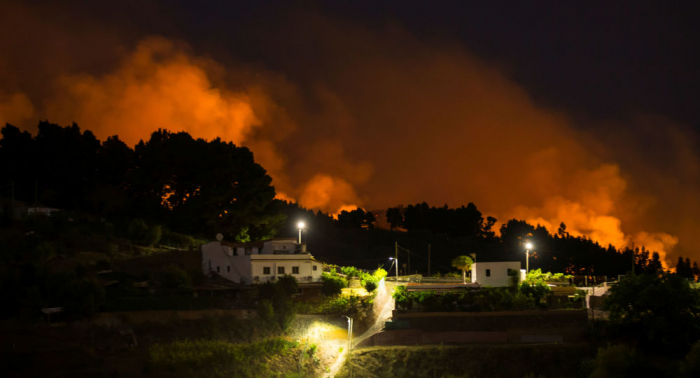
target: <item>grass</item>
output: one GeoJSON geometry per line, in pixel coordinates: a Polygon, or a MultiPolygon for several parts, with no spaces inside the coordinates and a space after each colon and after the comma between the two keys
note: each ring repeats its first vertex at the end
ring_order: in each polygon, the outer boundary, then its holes
{"type": "Polygon", "coordinates": [[[489,377],[522,377],[532,374],[538,377],[552,377],[577,376],[581,364],[584,359],[595,355],[595,349],[587,344],[540,344],[536,345],[487,345],[441,346],[387,347],[364,348],[352,352],[336,377],[341,378],[355,376],[383,378],[384,377],[430,378],[435,377],[468,377],[472,378],[489,377]]]}
{"type": "Polygon", "coordinates": [[[298,368],[297,364],[300,348],[297,342],[290,341],[280,338],[272,338],[260,342],[248,344],[235,344],[222,340],[212,340],[206,339],[177,341],[165,344],[154,344],[149,350],[150,369],[155,373],[162,372],[176,373],[189,376],[218,376],[255,377],[285,376],[296,373],[298,368]]]}

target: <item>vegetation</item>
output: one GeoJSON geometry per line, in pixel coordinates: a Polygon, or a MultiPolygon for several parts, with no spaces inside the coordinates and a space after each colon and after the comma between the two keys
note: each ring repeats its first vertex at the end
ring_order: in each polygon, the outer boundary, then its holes
{"type": "Polygon", "coordinates": [[[397,311],[446,312],[465,311],[469,312],[515,310],[522,310],[535,308],[539,303],[535,297],[519,291],[514,292],[506,288],[498,288],[486,287],[479,290],[465,290],[442,293],[427,291],[408,292],[405,286],[400,286],[395,289],[394,295],[397,311]]]}
{"type": "Polygon", "coordinates": [[[396,287],[393,295],[395,299],[397,309],[405,311],[411,310],[424,312],[463,311],[487,311],[522,310],[548,306],[543,300],[551,290],[545,282],[555,279],[565,281],[571,277],[548,273],[542,273],[539,269],[530,272],[523,284],[500,288],[484,287],[478,290],[457,290],[445,293],[437,293],[430,291],[407,292],[407,286],[400,286],[396,287]]]}
{"type": "Polygon", "coordinates": [[[466,271],[471,269],[473,262],[472,257],[461,255],[463,256],[458,256],[453,259],[451,263],[452,266],[462,271],[462,275],[463,281],[466,285],[466,271]]]}
{"type": "Polygon", "coordinates": [[[263,320],[270,321],[274,320],[284,332],[288,329],[294,319],[296,313],[292,299],[292,295],[298,291],[298,284],[295,278],[289,275],[285,275],[274,281],[269,281],[259,286],[259,297],[261,301],[258,306],[258,314],[263,320]]]}
{"type": "Polygon", "coordinates": [[[156,344],[149,348],[149,356],[150,368],[155,372],[176,372],[180,375],[193,376],[212,376],[221,377],[225,376],[248,377],[268,377],[272,374],[282,374],[297,371],[297,364],[287,364],[286,371],[276,371],[272,362],[286,357],[296,362],[298,343],[279,338],[270,339],[250,344],[234,344],[220,340],[186,340],[163,344],[156,344]]]}
{"type": "Polygon", "coordinates": [[[618,337],[636,340],[644,350],[675,354],[687,352],[691,345],[700,338],[700,292],[692,288],[684,278],[676,274],[654,274],[628,275],[610,289],[610,293],[604,303],[604,308],[609,311],[609,323],[611,331],[618,337]]]}
{"type": "Polygon", "coordinates": [[[448,346],[374,347],[354,351],[343,367],[336,376],[340,378],[349,377],[395,377],[418,378],[447,377],[477,377],[502,378],[531,376],[542,377],[567,377],[578,376],[581,359],[595,354],[595,350],[586,345],[574,344],[542,344],[540,345],[494,345],[448,346]]]}
{"type": "Polygon", "coordinates": [[[164,130],[155,131],[147,141],[141,141],[133,150],[115,136],[101,142],[89,131],[82,132],[76,124],[65,127],[41,121],[35,137],[11,125],[3,126],[0,144],[0,160],[2,168],[2,185],[13,183],[15,199],[29,203],[37,200],[45,206],[71,211],[83,212],[110,219],[130,219],[130,236],[144,245],[155,245],[162,236],[162,224],[178,232],[210,237],[219,231],[231,239],[262,238],[273,236],[284,221],[270,178],[262,167],[254,162],[252,153],[247,149],[217,139],[210,141],[195,139],[185,132],[172,133],[164,130]]]}

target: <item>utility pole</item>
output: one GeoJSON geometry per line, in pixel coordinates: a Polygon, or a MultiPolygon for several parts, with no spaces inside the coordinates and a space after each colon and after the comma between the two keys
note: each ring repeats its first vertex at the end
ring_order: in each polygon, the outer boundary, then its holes
{"type": "Polygon", "coordinates": [[[407,254],[407,272],[409,276],[411,274],[410,265],[410,251],[406,250],[407,254]]]}
{"type": "Polygon", "coordinates": [[[398,281],[398,248],[398,244],[399,243],[395,242],[395,255],[396,267],[396,271],[397,283],[398,281]]]}
{"type": "Polygon", "coordinates": [[[428,244],[428,275],[430,278],[431,274],[431,244],[428,244]]]}

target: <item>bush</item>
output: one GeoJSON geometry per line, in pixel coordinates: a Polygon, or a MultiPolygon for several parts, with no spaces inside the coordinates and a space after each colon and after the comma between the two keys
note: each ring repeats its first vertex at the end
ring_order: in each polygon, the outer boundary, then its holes
{"type": "Polygon", "coordinates": [[[148,232],[148,228],[146,222],[142,219],[138,218],[132,220],[129,224],[127,234],[128,238],[132,243],[137,244],[141,244],[145,241],[148,232]]]}
{"type": "Polygon", "coordinates": [[[369,292],[376,290],[377,286],[378,286],[376,281],[371,280],[367,280],[364,285],[365,289],[369,292]]]}
{"type": "Polygon", "coordinates": [[[643,361],[640,357],[639,353],[631,346],[622,344],[605,347],[598,350],[594,363],[594,369],[590,376],[592,378],[624,377],[647,376],[649,372],[643,366],[643,361]]]}
{"type": "Polygon", "coordinates": [[[152,247],[156,245],[160,241],[162,233],[162,230],[160,225],[154,225],[150,227],[149,226],[148,232],[145,238],[145,244],[150,247],[152,247]]]}
{"type": "Polygon", "coordinates": [[[700,377],[700,341],[695,342],[690,351],[685,358],[683,362],[682,369],[683,376],[688,378],[693,377],[700,377]]]}
{"type": "Polygon", "coordinates": [[[176,266],[169,266],[162,271],[159,279],[162,290],[167,293],[187,293],[192,291],[192,284],[190,276],[182,269],[176,266]]]}
{"type": "Polygon", "coordinates": [[[259,318],[264,321],[271,322],[274,317],[274,313],[272,303],[268,300],[262,300],[258,302],[257,309],[257,313],[259,318]]]}
{"type": "Polygon", "coordinates": [[[686,354],[692,344],[700,338],[700,325],[697,320],[700,316],[700,293],[692,288],[682,276],[676,274],[664,273],[660,275],[652,274],[628,275],[610,289],[608,297],[604,300],[604,309],[609,310],[609,323],[611,330],[624,337],[638,338],[643,349],[674,354],[686,354]]]}
{"type": "Polygon", "coordinates": [[[338,295],[342,293],[342,289],[348,287],[348,280],[336,274],[324,272],[322,275],[322,293],[327,296],[334,296],[338,295]]]}

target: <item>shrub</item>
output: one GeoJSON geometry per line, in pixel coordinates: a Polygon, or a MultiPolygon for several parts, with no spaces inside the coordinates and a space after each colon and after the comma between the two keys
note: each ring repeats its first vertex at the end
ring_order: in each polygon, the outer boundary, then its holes
{"type": "Polygon", "coordinates": [[[270,322],[274,319],[274,315],[272,303],[268,300],[262,300],[258,302],[257,309],[257,314],[260,319],[264,321],[270,322]]]}
{"type": "Polygon", "coordinates": [[[646,376],[645,372],[641,367],[641,360],[638,352],[631,346],[621,344],[605,347],[598,350],[594,363],[594,369],[590,376],[592,378],[623,377],[646,376]]]}
{"type": "Polygon", "coordinates": [[[369,292],[376,290],[377,286],[378,286],[376,281],[372,280],[367,280],[364,285],[365,289],[369,292]]]}
{"type": "Polygon", "coordinates": [[[604,309],[609,310],[609,324],[612,330],[623,336],[637,338],[643,348],[666,353],[685,354],[694,342],[700,339],[700,325],[697,320],[700,316],[700,293],[690,287],[687,281],[681,275],[665,273],[660,275],[653,274],[627,275],[617,284],[610,289],[608,297],[604,300],[604,309]]]}
{"type": "Polygon", "coordinates": [[[162,233],[162,230],[160,225],[154,225],[150,227],[149,226],[147,234],[145,238],[145,243],[146,245],[151,247],[156,245],[160,241],[162,233]]]}
{"type": "Polygon", "coordinates": [[[163,291],[167,293],[189,293],[192,289],[192,284],[191,279],[187,273],[187,272],[177,266],[171,265],[163,270],[160,275],[160,284],[163,291]]]}
{"type": "Polygon", "coordinates": [[[682,368],[682,372],[685,377],[700,377],[700,341],[696,341],[693,345],[690,351],[685,358],[683,362],[682,368]]]}
{"type": "Polygon", "coordinates": [[[327,296],[333,296],[338,295],[342,293],[342,288],[347,287],[348,283],[346,279],[336,274],[324,272],[322,275],[322,293],[327,296]]]}
{"type": "Polygon", "coordinates": [[[148,231],[148,227],[143,219],[138,218],[132,220],[129,224],[127,234],[128,234],[128,238],[132,243],[139,244],[143,243],[145,241],[148,231]]]}

